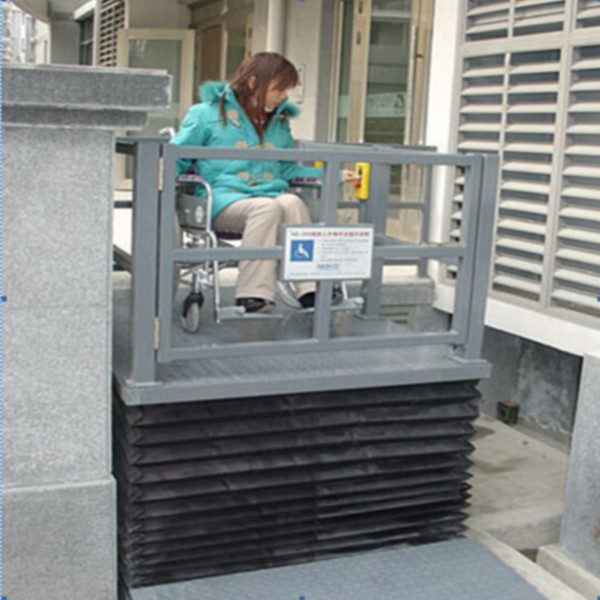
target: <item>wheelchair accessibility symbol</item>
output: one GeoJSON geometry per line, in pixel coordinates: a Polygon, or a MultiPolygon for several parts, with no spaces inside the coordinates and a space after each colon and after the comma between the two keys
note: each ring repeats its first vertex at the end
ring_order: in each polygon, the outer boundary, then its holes
{"type": "Polygon", "coordinates": [[[314,251],[314,240],[305,240],[293,240],[291,243],[291,256],[290,260],[293,262],[309,262],[313,261],[314,251]]]}

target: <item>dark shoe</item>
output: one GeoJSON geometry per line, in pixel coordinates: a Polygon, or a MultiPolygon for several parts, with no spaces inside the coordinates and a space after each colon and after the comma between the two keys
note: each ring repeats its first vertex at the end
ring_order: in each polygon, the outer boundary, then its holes
{"type": "MultiPolygon", "coordinates": [[[[314,308],[316,296],[315,292],[307,292],[298,298],[298,301],[303,309],[314,308]]],[[[343,301],[344,297],[343,291],[341,285],[335,283],[332,290],[332,297],[331,304],[335,306],[343,301]]]]}
{"type": "Polygon", "coordinates": [[[316,295],[315,292],[308,292],[298,297],[298,301],[303,309],[314,308],[316,295]]]}
{"type": "Polygon", "coordinates": [[[246,313],[255,313],[259,312],[264,313],[268,313],[273,311],[275,307],[275,303],[271,301],[261,298],[247,297],[242,298],[237,298],[235,302],[236,306],[242,306],[245,310],[246,313]]]}
{"type": "Polygon", "coordinates": [[[341,284],[334,284],[332,292],[332,305],[335,306],[341,303],[344,299],[344,292],[341,284]]]}

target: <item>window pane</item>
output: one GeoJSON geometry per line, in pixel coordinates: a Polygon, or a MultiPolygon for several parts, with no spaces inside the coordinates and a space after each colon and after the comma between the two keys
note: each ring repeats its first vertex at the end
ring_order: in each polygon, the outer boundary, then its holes
{"type": "Polygon", "coordinates": [[[164,69],[172,76],[172,96],[170,108],[154,112],[150,114],[148,125],[143,133],[150,135],[157,135],[159,130],[165,127],[172,127],[177,128],[179,123],[182,43],[180,40],[168,40],[137,39],[129,41],[129,68],[164,69]]]}

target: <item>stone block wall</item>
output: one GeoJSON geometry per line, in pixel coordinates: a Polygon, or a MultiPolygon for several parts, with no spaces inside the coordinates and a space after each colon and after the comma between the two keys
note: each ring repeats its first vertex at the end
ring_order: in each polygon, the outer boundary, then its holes
{"type": "Polygon", "coordinates": [[[9,598],[35,600],[74,598],[105,600],[116,598],[116,544],[115,483],[111,473],[111,332],[112,196],[115,129],[142,127],[150,110],[168,106],[171,80],[165,73],[80,67],[16,65],[3,66],[3,296],[3,370],[4,480],[3,593],[9,598]]]}

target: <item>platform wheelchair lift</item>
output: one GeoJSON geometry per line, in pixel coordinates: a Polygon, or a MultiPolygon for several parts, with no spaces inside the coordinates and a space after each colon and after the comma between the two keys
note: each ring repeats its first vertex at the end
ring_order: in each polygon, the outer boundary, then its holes
{"type": "MultiPolygon", "coordinates": [[[[316,143],[290,150],[175,147],[162,140],[131,138],[119,141],[117,150],[134,157],[132,253],[117,251],[115,260],[131,274],[115,280],[113,326],[115,476],[118,484],[120,581],[126,599],[183,597],[201,578],[312,561],[392,546],[443,542],[459,537],[465,526],[473,419],[478,415],[476,382],[490,375],[490,366],[481,356],[495,208],[498,159],[491,155],[444,154],[418,149],[316,143]],[[370,277],[350,279],[349,292],[364,299],[358,310],[336,312],[331,305],[333,285],[347,276],[323,276],[318,282],[314,311],[305,312],[282,305],[283,318],[252,319],[240,314],[225,319],[228,288],[218,288],[219,315],[203,307],[195,333],[183,329],[172,282],[181,280],[178,269],[191,269],[190,291],[212,289],[193,271],[198,265],[210,280],[229,261],[271,259],[286,264],[289,235],[272,248],[225,247],[210,233],[201,233],[198,243],[180,243],[174,222],[176,212],[198,209],[177,195],[176,166],[179,159],[218,159],[324,161],[325,173],[315,232],[345,232],[351,226],[337,223],[339,207],[357,211],[359,224],[372,232],[370,277]],[[460,238],[433,241],[427,231],[415,242],[386,234],[386,212],[394,202],[388,190],[392,165],[416,165],[424,174],[437,167],[455,169],[455,197],[460,196],[460,238]],[[433,294],[434,281],[426,278],[431,263],[448,271],[443,310],[429,307],[441,319],[412,327],[385,314],[384,268],[389,264],[412,265],[420,277],[415,278],[433,294]],[[346,207],[339,195],[338,173],[342,165],[360,162],[372,164],[368,201],[346,207]]],[[[426,183],[421,201],[400,200],[398,209],[420,210],[426,223],[431,189],[426,183]]],[[[413,289],[402,284],[395,292],[400,295],[413,289]]]]}
{"type": "MultiPolygon", "coordinates": [[[[197,172],[196,161],[192,161],[190,168],[176,178],[177,189],[176,197],[175,227],[174,232],[176,243],[185,248],[236,248],[234,241],[238,241],[242,237],[238,233],[218,231],[212,227],[212,189],[209,183],[197,172]]],[[[182,328],[189,333],[197,332],[200,326],[200,312],[204,304],[204,297],[207,292],[212,293],[214,321],[219,324],[222,320],[238,318],[255,319],[283,318],[283,314],[246,313],[242,306],[222,306],[219,274],[222,269],[236,267],[236,260],[221,261],[213,259],[198,263],[185,264],[175,268],[173,283],[174,295],[178,293],[180,282],[187,286],[189,290],[181,302],[179,310],[179,317],[182,328]]],[[[333,311],[359,311],[363,302],[361,297],[349,298],[345,282],[340,282],[333,287],[333,311]]],[[[303,309],[295,298],[293,285],[285,281],[277,280],[277,296],[288,307],[308,313],[313,312],[312,308],[303,309]]],[[[290,186],[295,189],[304,188],[314,189],[318,184],[307,185],[304,181],[293,181],[290,186]]]]}

